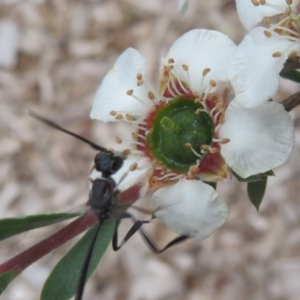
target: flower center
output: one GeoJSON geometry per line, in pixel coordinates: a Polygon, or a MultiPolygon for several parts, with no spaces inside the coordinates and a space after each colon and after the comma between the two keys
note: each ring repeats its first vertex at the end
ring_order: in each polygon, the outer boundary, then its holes
{"type": "Polygon", "coordinates": [[[181,97],[177,97],[166,104],[156,107],[155,111],[150,116],[147,121],[149,125],[150,131],[147,137],[147,144],[149,148],[149,155],[173,171],[181,173],[188,172],[189,168],[200,158],[190,148],[198,150],[200,154],[203,145],[211,145],[214,133],[214,126],[213,121],[209,114],[205,111],[203,105],[198,102],[194,102],[195,99],[188,99],[181,97]]]}

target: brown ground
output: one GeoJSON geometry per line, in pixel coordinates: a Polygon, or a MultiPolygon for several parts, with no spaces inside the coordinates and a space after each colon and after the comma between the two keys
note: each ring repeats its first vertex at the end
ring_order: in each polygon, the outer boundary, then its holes
{"type": "MultiPolygon", "coordinates": [[[[34,110],[103,145],[111,146],[111,138],[121,132],[122,126],[102,124],[89,119],[93,96],[104,75],[112,66],[117,56],[129,46],[138,49],[147,60],[148,69],[155,83],[158,60],[178,37],[189,29],[202,27],[219,30],[227,34],[237,43],[242,39],[244,32],[232,4],[225,7],[226,0],[192,0],[187,16],[181,22],[176,11],[177,0],[122,0],[90,1],[2,0],[0,4],[0,29],[4,22],[17,33],[14,38],[12,33],[6,43],[16,42],[17,56],[9,65],[0,67],[0,197],[1,217],[13,216],[18,217],[34,213],[66,211],[85,203],[88,193],[88,175],[94,152],[85,145],[37,122],[27,115],[28,109],[34,110]]],[[[137,234],[121,251],[115,253],[109,248],[96,273],[86,287],[85,299],[152,300],[164,299],[215,300],[249,299],[262,300],[299,300],[300,288],[300,269],[299,146],[299,109],[295,109],[292,113],[296,128],[296,146],[288,162],[276,171],[276,177],[270,180],[267,194],[258,214],[247,199],[244,186],[223,184],[219,189],[229,205],[231,213],[225,225],[209,239],[200,243],[191,240],[160,255],[151,254],[137,234]]],[[[10,300],[38,299],[41,288],[51,269],[70,247],[69,243],[29,268],[10,286],[1,299],[10,300]]],[[[37,230],[2,243],[0,251],[1,261],[8,259],[57,229],[59,225],[42,230],[37,230]]],[[[156,225],[149,230],[161,246],[170,238],[169,232],[156,225]]],[[[281,100],[298,90],[294,84],[284,82],[276,99],[281,100]]]]}

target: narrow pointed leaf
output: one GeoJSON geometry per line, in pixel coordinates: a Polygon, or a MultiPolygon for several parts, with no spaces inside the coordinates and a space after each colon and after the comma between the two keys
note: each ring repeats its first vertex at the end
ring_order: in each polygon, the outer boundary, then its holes
{"type": "MultiPolygon", "coordinates": [[[[80,274],[91,240],[95,233],[96,226],[87,232],[79,242],[63,257],[55,267],[48,278],[43,288],[40,300],[67,300],[74,296],[76,292],[80,274]]],[[[91,260],[87,278],[89,278],[96,268],[99,262],[106,250],[113,236],[116,222],[110,219],[109,221],[104,222],[100,230],[95,246],[91,260]]]]}
{"type": "Polygon", "coordinates": [[[30,230],[47,226],[72,218],[82,215],[78,213],[57,213],[55,214],[44,214],[28,216],[23,218],[8,218],[0,220],[0,241],[20,233],[25,232],[30,230]]]}
{"type": "Polygon", "coordinates": [[[264,180],[253,182],[248,182],[247,189],[248,195],[250,200],[257,210],[259,210],[259,207],[263,199],[265,192],[267,184],[267,178],[266,176],[261,178],[264,180]]]}
{"type": "Polygon", "coordinates": [[[19,275],[19,273],[14,271],[10,271],[0,274],[0,294],[4,293],[3,292],[12,280],[19,275]]]}

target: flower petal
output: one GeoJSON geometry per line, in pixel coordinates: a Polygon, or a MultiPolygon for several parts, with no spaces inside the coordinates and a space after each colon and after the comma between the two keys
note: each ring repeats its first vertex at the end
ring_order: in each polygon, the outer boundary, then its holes
{"type": "Polygon", "coordinates": [[[105,122],[110,121],[116,121],[115,117],[109,114],[114,110],[117,112],[121,111],[122,113],[127,112],[133,115],[142,117],[147,115],[147,113],[153,104],[150,100],[147,95],[150,90],[145,85],[137,86],[137,74],[142,73],[145,82],[145,60],[138,51],[132,48],[130,48],[123,52],[117,60],[114,66],[107,74],[103,80],[96,94],[90,116],[93,119],[97,119],[105,122]],[[133,89],[133,95],[141,99],[142,101],[137,100],[135,97],[127,95],[127,91],[133,89]]]}
{"type": "Polygon", "coordinates": [[[251,0],[236,0],[236,4],[237,12],[241,21],[241,22],[246,29],[249,30],[257,24],[262,21],[264,17],[270,17],[279,14],[284,13],[287,7],[286,0],[267,0],[267,4],[255,6],[251,0]]]}
{"type": "Polygon", "coordinates": [[[224,223],[228,216],[229,212],[226,204],[212,187],[200,181],[181,179],[178,183],[162,188],[155,192],[151,201],[151,205],[155,212],[155,216],[160,219],[172,230],[181,235],[187,235],[197,240],[201,240],[208,237],[224,223]]]}
{"type": "Polygon", "coordinates": [[[233,101],[229,106],[225,113],[225,123],[220,129],[219,133],[221,138],[230,138],[230,143],[221,146],[221,153],[230,167],[239,175],[244,178],[268,171],[284,163],[290,154],[294,144],[294,131],[292,122],[289,114],[285,111],[283,106],[275,102],[268,102],[254,108],[246,108],[233,101]]]}
{"type": "Polygon", "coordinates": [[[183,81],[188,83],[193,93],[202,95],[202,94],[210,85],[209,83],[212,79],[216,81],[228,81],[228,74],[227,72],[230,59],[231,59],[236,48],[236,45],[225,35],[216,31],[201,29],[194,29],[181,36],[172,46],[163,63],[167,65],[169,59],[173,58],[175,62],[172,72],[174,75],[183,81]],[[202,71],[208,68],[212,70],[203,78],[202,71]],[[187,65],[189,68],[187,72],[183,69],[182,65],[187,65]]]}
{"type": "Polygon", "coordinates": [[[279,81],[279,74],[289,54],[293,50],[298,50],[298,45],[286,39],[273,31],[271,37],[268,37],[264,34],[265,28],[260,27],[252,30],[244,39],[238,47],[236,51],[230,67],[229,74],[231,81],[231,83],[234,88],[236,96],[235,101],[246,107],[253,107],[261,104],[267,101],[277,92],[279,81]],[[281,56],[271,56],[277,52],[281,52],[281,56]]]}

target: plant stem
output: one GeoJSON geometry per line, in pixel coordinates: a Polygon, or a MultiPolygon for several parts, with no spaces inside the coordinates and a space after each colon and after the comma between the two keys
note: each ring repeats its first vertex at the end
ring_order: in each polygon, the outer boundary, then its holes
{"type": "MultiPolygon", "coordinates": [[[[12,258],[6,262],[0,265],[0,274],[9,271],[13,271],[17,273],[21,272],[30,265],[41,258],[62,245],[76,236],[89,228],[94,225],[98,221],[98,217],[91,211],[87,211],[84,215],[78,218],[69,224],[50,236],[44,239],[38,243],[21,253],[12,258]]],[[[122,192],[119,196],[121,204],[128,206],[134,202],[139,199],[140,193],[141,185],[136,185],[122,192]]]]}

